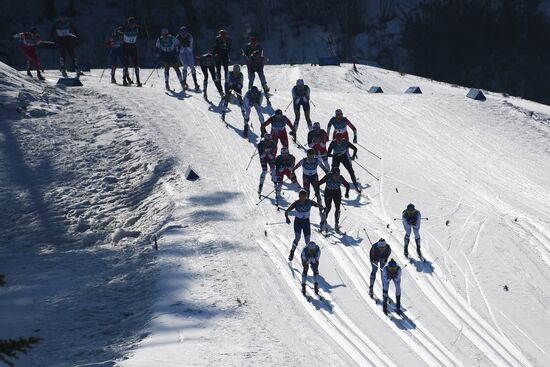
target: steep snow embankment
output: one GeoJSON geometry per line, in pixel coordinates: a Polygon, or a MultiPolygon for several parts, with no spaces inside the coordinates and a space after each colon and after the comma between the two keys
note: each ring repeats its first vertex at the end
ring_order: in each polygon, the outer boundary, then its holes
{"type": "Polygon", "coordinates": [[[0,272],[6,275],[7,284],[0,292],[0,338],[36,335],[44,339],[29,354],[20,358],[18,366],[65,366],[119,358],[120,352],[140,338],[140,329],[148,319],[156,272],[148,254],[150,237],[164,222],[173,205],[162,186],[173,178],[175,161],[161,152],[140,130],[139,121],[116,101],[90,89],[66,89],[53,86],[50,79],[47,83],[33,81],[0,63],[0,200],[2,209],[0,216],[0,272]]]}

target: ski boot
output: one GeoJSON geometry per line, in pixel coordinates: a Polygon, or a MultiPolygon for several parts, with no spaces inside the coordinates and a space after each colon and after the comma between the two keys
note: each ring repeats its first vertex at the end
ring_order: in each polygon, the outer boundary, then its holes
{"type": "Polygon", "coordinates": [[[60,69],[60,70],[62,74],[63,77],[67,78],[68,76],[66,70],[63,68],[60,69]]]}
{"type": "Polygon", "coordinates": [[[396,297],[396,311],[400,316],[402,312],[401,310],[400,299],[401,296],[399,295],[397,296],[396,297]]]}
{"type": "Polygon", "coordinates": [[[417,253],[420,259],[421,258],[422,258],[421,248],[420,243],[420,239],[415,238],[417,253]]]}
{"type": "Polygon", "coordinates": [[[183,84],[184,90],[188,90],[189,88],[187,83],[185,81],[183,84]]]}
{"type": "Polygon", "coordinates": [[[267,84],[263,84],[262,87],[264,91],[265,94],[268,94],[270,90],[267,84]]]}
{"type": "Polygon", "coordinates": [[[387,306],[388,300],[387,296],[384,296],[383,299],[383,311],[386,316],[388,313],[387,306]]]}
{"type": "Polygon", "coordinates": [[[42,75],[40,71],[37,71],[37,77],[38,79],[43,81],[44,80],[45,80],[44,76],[42,75]]]}
{"type": "Polygon", "coordinates": [[[361,191],[361,187],[360,189],[357,183],[354,183],[354,187],[358,194],[359,193],[360,195],[361,191]]]}
{"type": "Polygon", "coordinates": [[[123,86],[129,86],[129,85],[126,79],[124,79],[123,82],[123,86]]]}
{"type": "Polygon", "coordinates": [[[116,84],[117,83],[115,78],[113,74],[111,77],[111,82],[112,84],[116,84]]]}
{"type": "Polygon", "coordinates": [[[373,298],[374,297],[373,292],[373,288],[371,285],[369,288],[369,293],[368,293],[370,298],[373,298]]]}
{"type": "Polygon", "coordinates": [[[318,283],[314,283],[314,291],[317,296],[319,293],[319,287],[318,283]]]}
{"type": "Polygon", "coordinates": [[[33,77],[31,76],[33,76],[30,70],[27,70],[27,76],[33,77]]]}
{"type": "Polygon", "coordinates": [[[138,78],[136,86],[138,87],[142,87],[142,84],[138,78]]]}
{"type": "Polygon", "coordinates": [[[302,284],[301,287],[302,287],[301,290],[302,294],[305,295],[306,295],[306,284],[302,284]]]}
{"type": "Polygon", "coordinates": [[[169,91],[171,90],[170,87],[169,83],[167,82],[165,82],[165,89],[169,91]]]}
{"type": "Polygon", "coordinates": [[[261,183],[258,188],[258,194],[262,195],[261,194],[263,186],[261,183]]]}
{"type": "Polygon", "coordinates": [[[248,137],[248,133],[249,127],[248,125],[244,125],[243,136],[243,137],[247,138],[245,137],[248,137]]]}
{"type": "Polygon", "coordinates": [[[295,249],[296,251],[297,244],[293,243],[288,259],[290,261],[292,261],[294,257],[295,249]]]}

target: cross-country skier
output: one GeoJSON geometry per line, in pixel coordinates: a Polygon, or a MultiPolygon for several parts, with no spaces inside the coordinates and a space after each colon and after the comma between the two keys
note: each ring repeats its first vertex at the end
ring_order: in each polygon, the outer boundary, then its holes
{"type": "Polygon", "coordinates": [[[283,146],[288,148],[288,136],[286,130],[285,125],[290,128],[290,134],[293,135],[295,134],[293,126],[288,118],[284,115],[282,109],[277,109],[274,115],[268,118],[261,126],[261,133],[262,135],[266,133],[266,127],[271,124],[271,132],[272,138],[276,141],[280,140],[283,146]]]}
{"type": "Polygon", "coordinates": [[[74,51],[73,43],[76,38],[78,38],[78,31],[72,22],[67,17],[65,12],[61,12],[50,30],[50,36],[55,42],[58,48],[60,56],[59,64],[61,73],[65,77],[67,77],[66,68],[66,55],[68,54],[78,76],[80,73],[78,67],[78,63],[74,51]]]}
{"type": "MultiPolygon", "coordinates": [[[[276,198],[277,204],[281,196],[281,192],[283,180],[285,176],[291,179],[291,182],[299,187],[296,176],[292,170],[295,165],[295,157],[291,154],[289,154],[288,148],[283,146],[281,149],[280,155],[276,157],[275,161],[276,185],[275,183],[276,191],[276,198]]],[[[273,138],[272,133],[272,139],[276,142],[273,138]]]]}
{"type": "Polygon", "coordinates": [[[123,40],[123,27],[117,27],[112,33],[107,42],[107,47],[109,50],[109,55],[111,70],[111,83],[116,83],[115,73],[117,67],[117,63],[123,64],[122,48],[123,40]]]}
{"type": "Polygon", "coordinates": [[[243,108],[242,107],[243,100],[242,95],[242,90],[244,79],[243,75],[241,71],[240,65],[234,64],[231,72],[227,76],[225,80],[225,98],[224,109],[227,108],[230,101],[233,90],[235,93],[238,101],[239,107],[243,108]]]}
{"type": "Polygon", "coordinates": [[[373,289],[376,277],[376,274],[379,268],[381,273],[383,269],[386,264],[391,253],[391,247],[386,243],[385,239],[381,238],[378,242],[374,243],[371,248],[369,254],[370,260],[372,267],[370,276],[369,295],[372,299],[373,295],[373,289]]]}
{"type": "Polygon", "coordinates": [[[186,79],[188,74],[187,71],[188,67],[190,71],[194,82],[195,89],[197,92],[200,88],[197,82],[196,72],[194,64],[193,43],[193,37],[187,30],[186,26],[181,26],[178,34],[177,38],[179,42],[179,57],[183,72],[183,80],[187,89],[187,84],[186,79]]]}
{"type": "Polygon", "coordinates": [[[337,138],[335,137],[340,134],[347,140],[350,141],[347,129],[348,125],[354,133],[353,143],[357,143],[357,129],[347,118],[343,116],[343,113],[341,109],[337,109],[335,112],[335,116],[331,118],[328,124],[327,132],[330,137],[331,128],[334,127],[333,140],[337,138]]]}
{"type": "Polygon", "coordinates": [[[320,247],[314,242],[310,240],[309,244],[304,247],[301,253],[301,257],[303,269],[302,276],[302,292],[305,296],[306,292],[306,285],[307,275],[310,265],[313,271],[314,281],[314,290],[317,295],[319,292],[319,283],[318,279],[319,273],[319,263],[321,252],[320,247]]]}
{"type": "Polygon", "coordinates": [[[320,122],[314,122],[312,130],[309,131],[307,140],[309,148],[314,149],[316,155],[321,157],[326,168],[328,169],[329,165],[327,155],[327,149],[326,145],[328,141],[328,135],[325,130],[320,128],[320,122]]]}
{"type": "MultiPolygon", "coordinates": [[[[292,94],[293,104],[295,116],[294,126],[294,130],[297,131],[299,123],[300,117],[300,107],[303,107],[304,113],[305,118],[308,126],[308,130],[312,130],[312,123],[310,117],[310,90],[309,86],[305,85],[303,79],[298,79],[295,86],[292,89],[292,94]]],[[[296,140],[296,136],[294,136],[294,141],[296,140]]]]}
{"type": "Polygon", "coordinates": [[[163,28],[161,31],[161,35],[156,42],[156,56],[159,63],[164,69],[165,88],[170,91],[169,78],[169,74],[170,68],[174,68],[175,72],[184,92],[186,88],[182,75],[179,69],[180,65],[177,53],[179,42],[176,37],[170,35],[167,28],[163,28]]]}
{"type": "Polygon", "coordinates": [[[259,159],[262,168],[262,172],[260,176],[260,181],[258,189],[258,194],[262,195],[261,194],[263,186],[267,172],[268,164],[270,169],[271,179],[274,183],[276,181],[275,166],[275,161],[277,154],[277,144],[272,139],[270,134],[265,134],[263,138],[257,146],[259,159]]]}
{"type": "Polygon", "coordinates": [[[292,261],[297,246],[300,240],[303,231],[305,243],[309,245],[311,232],[310,219],[310,213],[312,206],[320,208],[322,210],[324,209],[322,205],[308,198],[307,193],[303,188],[299,193],[299,199],[291,204],[287,210],[285,210],[285,216],[287,224],[291,223],[288,212],[295,211],[294,228],[295,238],[293,242],[289,256],[289,261],[292,261]]]}
{"type": "Polygon", "coordinates": [[[213,48],[213,52],[216,59],[216,72],[218,80],[221,80],[221,70],[222,64],[224,69],[224,76],[226,79],[228,71],[229,60],[232,44],[232,39],[228,35],[227,30],[221,29],[218,34],[215,40],[213,48]]]}
{"type": "Polygon", "coordinates": [[[396,310],[399,315],[401,312],[401,274],[402,272],[401,267],[399,267],[393,257],[388,263],[382,270],[383,297],[383,312],[387,315],[388,292],[390,281],[393,281],[395,285],[396,310]]]}
{"type": "MultiPolygon", "coordinates": [[[[340,175],[340,169],[337,167],[333,167],[331,171],[324,176],[319,182],[319,186],[326,184],[324,192],[325,206],[326,207],[325,214],[326,219],[328,222],[328,214],[330,211],[332,206],[332,202],[334,202],[335,210],[335,231],[339,233],[339,223],[341,200],[342,194],[340,186],[346,187],[345,198],[349,197],[350,184],[340,175]]],[[[323,224],[320,229],[323,230],[323,224]]]]}
{"type": "Polygon", "coordinates": [[[215,59],[212,54],[213,53],[208,52],[201,56],[199,62],[204,79],[203,84],[203,97],[208,101],[207,88],[208,84],[209,72],[216,87],[220,95],[223,96],[223,92],[220,80],[217,78],[215,70],[215,59]]]}
{"type": "Polygon", "coordinates": [[[250,58],[255,51],[259,51],[262,56],[263,54],[263,49],[261,45],[257,43],[257,39],[254,35],[249,38],[249,42],[246,46],[244,50],[243,55],[247,61],[249,57],[250,58]]]}
{"type": "Polygon", "coordinates": [[[42,41],[38,32],[37,28],[33,28],[28,32],[24,32],[16,34],[12,37],[15,39],[19,39],[21,42],[21,46],[20,48],[27,61],[27,75],[32,77],[31,69],[34,64],[37,72],[37,78],[40,80],[45,80],[41,73],[40,64],[36,51],[36,48],[42,41]]]}
{"type": "MultiPolygon", "coordinates": [[[[248,134],[250,114],[252,107],[254,107],[258,115],[259,121],[262,127],[264,123],[263,115],[261,111],[262,95],[258,88],[254,86],[245,94],[243,101],[243,105],[242,110],[244,121],[244,132],[245,136],[248,134]]],[[[276,139],[274,143],[277,143],[276,139]]]]}
{"type": "Polygon", "coordinates": [[[415,205],[411,203],[406,206],[408,207],[402,213],[402,221],[405,232],[404,243],[404,253],[407,258],[408,256],[408,247],[410,240],[411,228],[414,232],[417,251],[418,256],[422,258],[420,242],[421,240],[419,230],[420,230],[421,216],[420,211],[416,210],[415,205]]]}
{"type": "Polygon", "coordinates": [[[299,161],[293,168],[293,173],[300,167],[302,167],[303,175],[303,187],[307,192],[309,197],[310,192],[309,188],[311,183],[313,187],[318,202],[321,202],[321,198],[319,186],[318,167],[320,167],[326,173],[328,172],[327,168],[323,165],[319,157],[316,157],[314,149],[308,149],[307,153],[307,157],[299,161]]]}
{"type": "Polygon", "coordinates": [[[257,73],[261,83],[262,88],[266,94],[269,92],[269,88],[268,88],[264,72],[263,70],[265,65],[265,57],[260,54],[260,51],[256,50],[247,60],[248,77],[248,87],[250,88],[254,85],[255,75],[257,73]]]}
{"type": "Polygon", "coordinates": [[[123,29],[123,47],[122,45],[124,67],[123,76],[123,85],[127,86],[133,83],[130,77],[128,69],[131,58],[134,67],[137,85],[138,87],[142,86],[139,75],[139,67],[138,52],[136,44],[139,30],[138,26],[134,17],[130,17],[127,22],[123,29]]]}
{"type": "Polygon", "coordinates": [[[357,147],[348,141],[344,139],[343,134],[336,134],[336,139],[331,142],[328,149],[328,156],[333,158],[332,163],[332,167],[339,167],[340,163],[342,163],[348,172],[354,185],[355,190],[360,193],[361,191],[358,185],[351,161],[355,159],[357,155],[357,147]],[[353,154],[350,159],[348,152],[350,148],[353,150],[353,154]]]}

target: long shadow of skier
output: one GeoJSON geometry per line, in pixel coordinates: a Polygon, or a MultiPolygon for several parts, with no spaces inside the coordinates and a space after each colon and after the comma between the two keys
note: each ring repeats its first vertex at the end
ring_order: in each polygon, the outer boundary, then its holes
{"type": "Polygon", "coordinates": [[[165,94],[172,97],[176,98],[180,100],[183,100],[192,96],[184,91],[176,92],[172,90],[169,91],[165,91],[165,94]]]}

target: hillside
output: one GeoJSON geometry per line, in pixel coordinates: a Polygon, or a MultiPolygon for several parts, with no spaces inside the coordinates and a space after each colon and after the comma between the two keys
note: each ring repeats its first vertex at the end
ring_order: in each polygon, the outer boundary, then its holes
{"type": "MultiPolygon", "coordinates": [[[[381,156],[381,161],[359,147],[359,162],[380,180],[353,164],[367,198],[353,193],[344,202],[341,224],[346,234],[323,237],[315,231],[311,237],[321,246],[321,290],[327,300],[308,303],[299,291],[300,263],[286,261],[294,234],[268,198],[257,205],[257,183],[261,169],[256,159],[245,169],[259,139],[257,117],[252,113],[253,130],[248,140],[241,138],[242,116],[233,103],[227,116],[228,128],[220,120],[218,97],[211,95],[214,105],[210,107],[199,95],[164,92],[162,79],[154,75],[146,88],[124,88],[99,81],[100,69],[83,78],[84,88],[60,90],[51,86],[58,73],[46,72],[47,84],[32,84],[3,65],[2,108],[3,157],[2,201],[11,213],[0,218],[4,229],[14,216],[20,218],[2,241],[0,271],[5,273],[10,284],[0,292],[0,313],[10,321],[0,334],[40,335],[46,340],[21,359],[21,365],[73,366],[103,362],[125,366],[226,365],[371,365],[542,366],[550,364],[550,346],[545,331],[549,329],[550,201],[550,107],[489,92],[484,103],[465,98],[467,89],[378,68],[324,67],[279,65],[266,68],[274,108],[284,108],[290,100],[290,88],[302,77],[312,89],[312,118],[325,126],[337,107],[358,127],[359,143],[381,156]],[[384,236],[393,248],[392,256],[403,266],[403,305],[407,318],[387,318],[368,296],[370,245],[366,232],[372,241],[384,236]],[[402,254],[403,229],[395,220],[410,201],[428,218],[420,228],[426,262],[408,262],[402,254]],[[20,82],[34,99],[23,118],[14,112],[20,82]],[[18,192],[43,210],[34,211],[9,200],[18,192]],[[114,241],[118,229],[139,232],[138,237],[114,241]],[[184,180],[189,165],[202,177],[197,181],[184,180]],[[31,116],[39,105],[42,112],[59,108],[60,114],[31,116]],[[412,84],[421,87],[423,95],[402,94],[412,84]],[[149,250],[153,234],[159,235],[159,252],[149,250]],[[42,228],[41,220],[54,227],[30,237],[25,235],[42,228]],[[380,85],[385,94],[367,94],[371,85],[380,85]],[[28,173],[13,183],[9,170],[28,173]],[[79,232],[79,219],[89,227],[79,232]],[[50,163],[40,165],[43,157],[50,157],[50,163]],[[46,241],[60,232],[65,236],[46,241]]],[[[285,202],[292,202],[298,193],[286,187],[285,202]]],[[[302,121],[298,141],[305,141],[306,131],[302,121]]],[[[290,152],[301,158],[303,153],[291,143],[290,152]]],[[[318,215],[314,210],[311,221],[317,229],[318,215]]],[[[381,297],[379,278],[374,292],[381,297]]]]}

